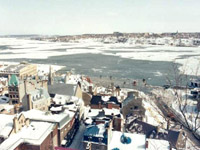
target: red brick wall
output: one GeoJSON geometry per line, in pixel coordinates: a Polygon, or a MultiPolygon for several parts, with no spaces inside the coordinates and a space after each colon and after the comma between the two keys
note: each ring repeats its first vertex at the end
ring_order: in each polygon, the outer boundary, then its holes
{"type": "Polygon", "coordinates": [[[40,146],[40,150],[54,150],[52,138],[50,133],[40,146]]]}
{"type": "Polygon", "coordinates": [[[106,108],[110,109],[115,108],[116,109],[120,109],[119,105],[111,104],[113,103],[109,103],[105,105],[100,105],[102,104],[98,105],[95,105],[93,104],[89,106],[93,109],[99,109],[106,108]]]}
{"type": "Polygon", "coordinates": [[[53,140],[53,145],[54,147],[59,145],[58,136],[58,126],[57,124],[54,128],[52,133],[51,134],[52,139],[53,137],[52,142],[53,140]]]}
{"type": "Polygon", "coordinates": [[[91,108],[94,109],[102,109],[104,107],[101,105],[91,105],[91,108]]]}
{"type": "Polygon", "coordinates": [[[15,147],[15,150],[40,150],[40,146],[37,146],[25,144],[23,144],[19,145],[16,149],[15,147]]]}
{"type": "Polygon", "coordinates": [[[70,122],[67,123],[62,129],[58,131],[59,133],[58,132],[59,136],[59,145],[60,145],[62,141],[72,127],[74,123],[75,117],[74,115],[70,122]]]}
{"type": "Polygon", "coordinates": [[[16,148],[14,149],[17,150],[55,150],[53,148],[51,134],[49,134],[46,138],[41,145],[32,145],[27,143],[23,143],[21,144],[16,148]]]}
{"type": "Polygon", "coordinates": [[[113,108],[113,104],[111,103],[107,103],[107,107],[108,109],[112,109],[113,108]]]}

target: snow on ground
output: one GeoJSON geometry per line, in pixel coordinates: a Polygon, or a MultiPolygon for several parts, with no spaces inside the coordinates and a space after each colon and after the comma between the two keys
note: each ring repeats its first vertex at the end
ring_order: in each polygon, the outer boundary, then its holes
{"type": "Polygon", "coordinates": [[[146,122],[153,125],[157,126],[159,125],[163,125],[164,129],[166,127],[166,123],[167,124],[165,119],[161,112],[154,102],[149,99],[145,101],[143,101],[144,106],[146,110],[145,114],[146,118],[146,122]]]}
{"type": "Polygon", "coordinates": [[[188,74],[195,74],[196,69],[199,64],[200,56],[200,47],[179,47],[167,46],[137,45],[128,43],[124,44],[121,43],[107,44],[90,39],[86,40],[81,40],[76,43],[74,42],[65,43],[61,42],[56,42],[40,41],[23,39],[9,38],[0,38],[0,51],[1,59],[13,59],[17,58],[40,59],[47,59],[48,57],[55,56],[69,55],[80,54],[85,54],[89,53],[94,54],[100,54],[107,55],[118,56],[122,58],[126,58],[139,60],[160,61],[176,61],[184,66],[179,69],[184,70],[186,64],[189,68],[184,72],[188,74]],[[9,46],[6,48],[1,49],[1,46],[9,46]]]}
{"type": "MultiPolygon", "coordinates": [[[[197,101],[194,100],[187,97],[187,101],[186,98],[186,91],[184,90],[178,90],[176,91],[172,89],[166,89],[168,90],[160,89],[156,89],[151,92],[158,96],[156,97],[161,97],[166,104],[170,107],[177,116],[179,116],[184,123],[185,121],[185,120],[180,110],[179,105],[182,104],[182,110],[185,105],[184,111],[185,109],[184,113],[187,118],[188,124],[189,122],[190,127],[195,127],[195,119],[197,115],[197,101]],[[175,94],[176,93],[178,94],[175,94]]],[[[196,126],[197,124],[197,128],[200,124],[200,119],[197,119],[196,126]]],[[[200,128],[195,132],[199,135],[200,135],[200,128]]],[[[191,91],[187,91],[188,92],[187,94],[191,93],[189,92],[191,91]]]]}

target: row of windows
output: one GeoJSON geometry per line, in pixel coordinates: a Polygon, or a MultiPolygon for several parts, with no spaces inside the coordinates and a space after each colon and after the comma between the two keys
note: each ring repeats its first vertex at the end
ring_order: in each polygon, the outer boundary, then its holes
{"type": "Polygon", "coordinates": [[[19,98],[19,95],[9,95],[10,98],[19,98]]]}
{"type": "Polygon", "coordinates": [[[10,88],[9,89],[10,92],[15,91],[13,92],[18,92],[18,89],[14,89],[10,88]]]}

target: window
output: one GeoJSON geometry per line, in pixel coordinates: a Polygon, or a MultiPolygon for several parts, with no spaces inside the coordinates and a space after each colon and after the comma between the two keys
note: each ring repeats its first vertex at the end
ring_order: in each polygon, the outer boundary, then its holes
{"type": "Polygon", "coordinates": [[[134,106],[134,109],[137,110],[138,108],[138,106],[134,106]]]}

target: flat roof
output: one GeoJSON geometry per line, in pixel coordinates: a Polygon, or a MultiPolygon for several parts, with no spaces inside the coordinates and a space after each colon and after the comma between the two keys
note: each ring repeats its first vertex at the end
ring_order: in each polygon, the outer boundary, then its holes
{"type": "Polygon", "coordinates": [[[28,143],[34,145],[40,145],[45,139],[52,131],[54,124],[45,122],[40,122],[32,121],[28,127],[24,126],[18,133],[14,134],[13,134],[0,145],[1,149],[9,150],[13,150],[14,149],[22,143],[28,143]]]}

